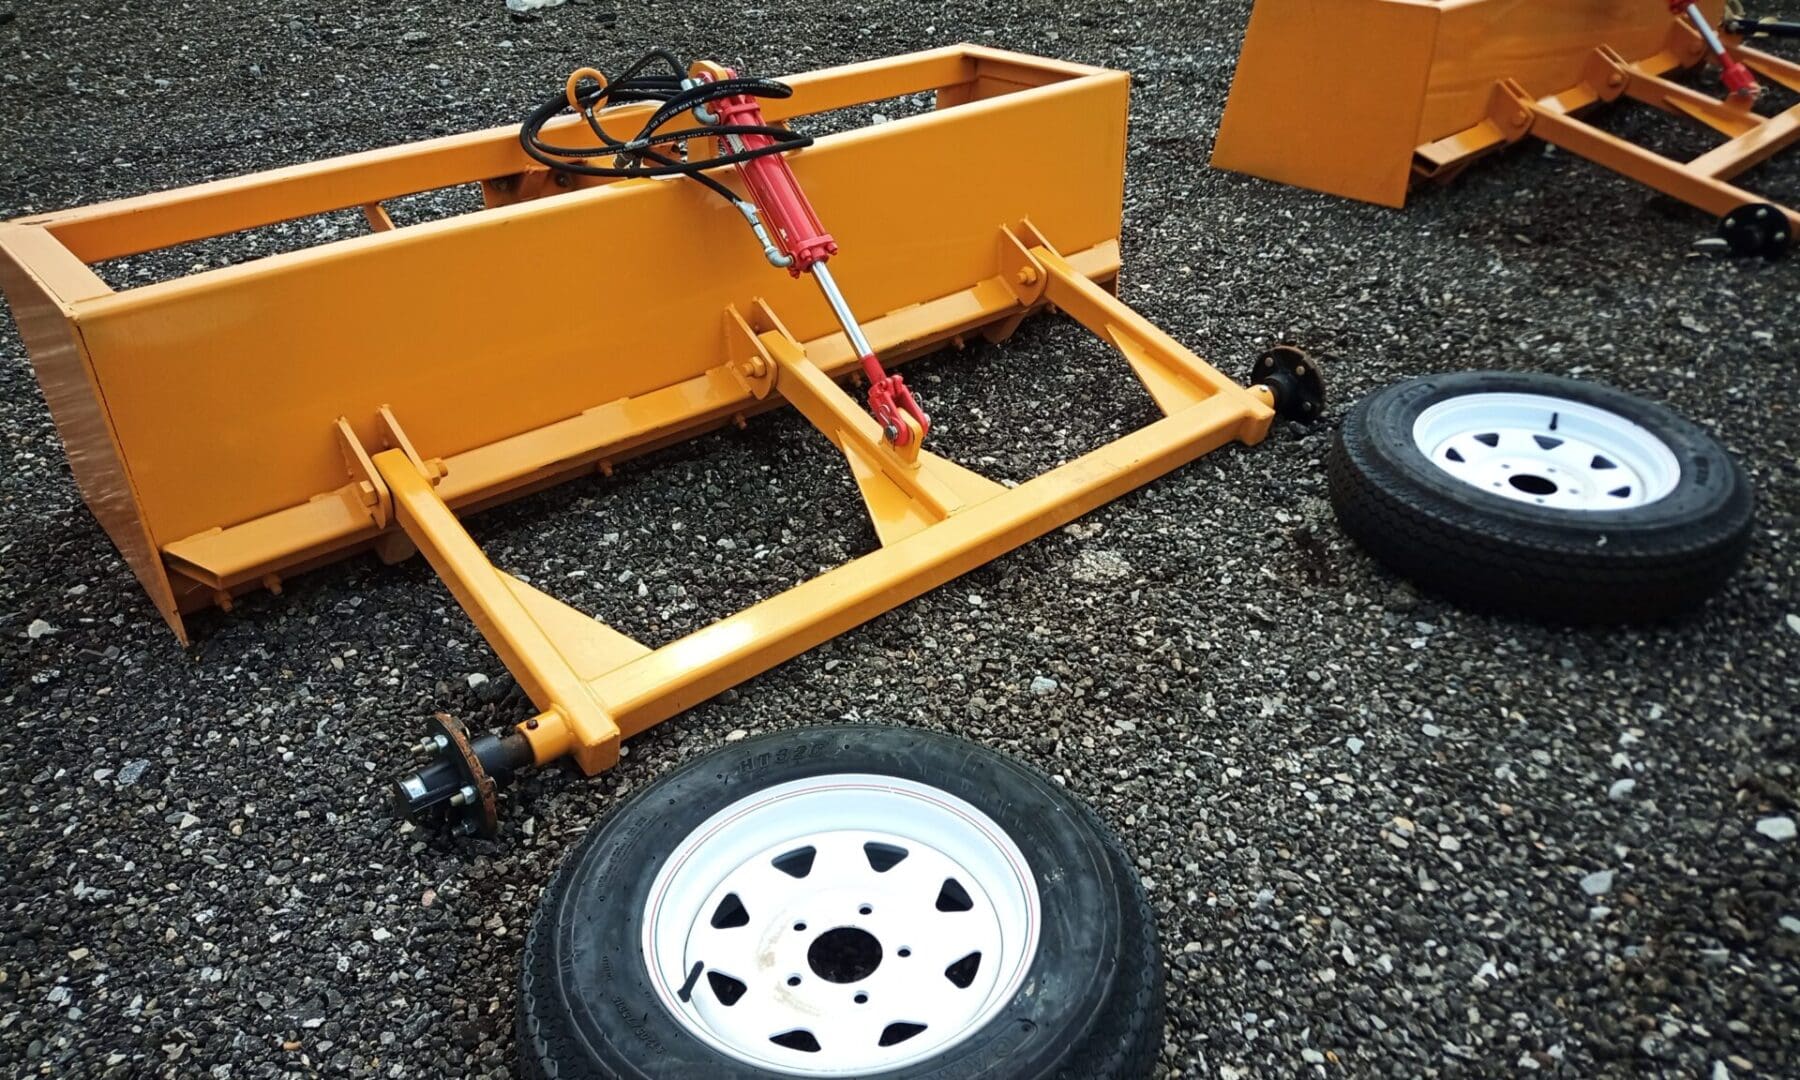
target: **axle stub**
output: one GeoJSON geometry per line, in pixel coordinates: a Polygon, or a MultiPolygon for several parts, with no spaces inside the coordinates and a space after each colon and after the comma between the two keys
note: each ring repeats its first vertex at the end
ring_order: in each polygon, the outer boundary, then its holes
{"type": "Polygon", "coordinates": [[[1740,207],[1725,215],[1720,221],[1719,234],[1727,242],[1733,253],[1741,256],[1762,255],[1773,257],[1782,253],[1789,246],[1792,231],[1786,215],[1781,208],[1769,203],[1751,203],[1740,207]]]}
{"type": "Polygon", "coordinates": [[[497,785],[510,781],[515,772],[535,760],[526,738],[514,731],[504,736],[489,734],[472,737],[463,723],[446,713],[437,713],[433,718],[433,731],[413,749],[429,759],[419,770],[396,781],[394,788],[396,812],[413,821],[442,821],[458,834],[492,836],[497,832],[497,785]]]}
{"type": "Polygon", "coordinates": [[[1755,36],[1765,36],[1773,38],[1800,40],[1800,21],[1785,21],[1772,18],[1752,19],[1754,18],[1726,18],[1720,25],[1726,32],[1747,38],[1755,36]]]}
{"type": "Polygon", "coordinates": [[[1326,400],[1325,386],[1320,359],[1295,346],[1282,344],[1275,346],[1260,356],[1252,366],[1250,384],[1267,386],[1272,394],[1277,414],[1284,418],[1308,424],[1322,416],[1326,400]]]}

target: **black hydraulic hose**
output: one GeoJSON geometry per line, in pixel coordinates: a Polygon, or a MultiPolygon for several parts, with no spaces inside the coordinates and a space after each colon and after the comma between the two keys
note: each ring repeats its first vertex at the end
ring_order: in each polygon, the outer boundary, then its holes
{"type": "Polygon", "coordinates": [[[705,124],[667,132],[660,129],[680,117],[722,99],[742,95],[778,99],[792,96],[792,88],[774,80],[740,77],[682,85],[688,78],[685,67],[673,53],[660,49],[649,52],[602,85],[574,90],[576,108],[571,109],[567,89],[534,108],[521,125],[520,144],[530,158],[551,168],[575,174],[608,178],[686,176],[699,182],[736,205],[742,199],[704,171],[808,146],[813,139],[773,125],[705,124]],[[607,133],[595,114],[610,103],[657,101],[662,103],[631,139],[620,140],[607,133]],[[540,135],[545,124],[571,110],[582,116],[599,141],[599,146],[563,146],[545,142],[540,135]],[[685,158],[685,144],[693,138],[714,137],[721,148],[749,134],[770,138],[770,144],[694,160],[685,158]],[[659,60],[671,70],[671,75],[645,75],[643,70],[659,60]],[[590,159],[611,156],[611,165],[593,164],[590,159]],[[662,150],[680,146],[682,157],[673,157],[662,150]]]}

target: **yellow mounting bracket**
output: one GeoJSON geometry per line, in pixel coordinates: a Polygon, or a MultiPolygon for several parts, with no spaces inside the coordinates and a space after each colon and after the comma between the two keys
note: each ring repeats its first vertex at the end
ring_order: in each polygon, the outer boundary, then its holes
{"type": "Polygon", "coordinates": [[[386,425],[401,447],[375,453],[372,462],[392,496],[397,523],[431,565],[541,712],[519,726],[540,765],[570,753],[585,772],[594,773],[617,763],[620,730],[588,683],[592,678],[649,652],[647,648],[492,565],[433,487],[432,467],[416,458],[390,413],[383,409],[386,425]]]}
{"type": "Polygon", "coordinates": [[[766,320],[772,327],[756,336],[763,356],[768,357],[777,390],[845,455],[882,543],[892,544],[943,520],[960,509],[1004,490],[1001,486],[920,447],[917,434],[904,448],[888,443],[875,419],[807,357],[805,348],[782,329],[772,315],[766,320]]]}

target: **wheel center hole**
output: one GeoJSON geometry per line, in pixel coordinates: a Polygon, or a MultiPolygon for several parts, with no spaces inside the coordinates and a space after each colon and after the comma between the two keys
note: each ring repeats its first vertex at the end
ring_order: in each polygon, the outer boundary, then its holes
{"type": "Polygon", "coordinates": [[[839,927],[820,934],[808,949],[807,960],[813,972],[821,978],[834,983],[852,983],[866,978],[876,970],[883,958],[880,942],[871,934],[855,927],[839,927]]]}
{"type": "Polygon", "coordinates": [[[1555,493],[1558,489],[1557,483],[1547,478],[1528,474],[1514,474],[1508,478],[1508,483],[1517,490],[1536,496],[1545,496],[1555,493]]]}

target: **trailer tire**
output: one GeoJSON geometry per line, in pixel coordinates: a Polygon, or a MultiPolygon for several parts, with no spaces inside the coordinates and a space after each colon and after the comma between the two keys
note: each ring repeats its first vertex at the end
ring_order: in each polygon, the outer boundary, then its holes
{"type": "Polygon", "coordinates": [[[961,739],[895,727],[832,725],[748,739],[702,757],[642,790],[573,848],[542,895],[526,944],[517,1017],[521,1073],[530,1080],[663,1076],[741,1078],[836,1073],[903,1078],[1128,1078],[1148,1075],[1162,1038],[1163,980],[1154,918],[1128,857],[1095,815],[1037,770],[961,739]]]}
{"type": "Polygon", "coordinates": [[[1660,619],[1692,609],[1721,587],[1742,559],[1751,533],[1753,500],[1748,478],[1711,434],[1660,405],[1596,384],[1529,373],[1469,372],[1409,379],[1370,394],[1348,413],[1328,457],[1329,494],[1343,529],[1381,562],[1432,591],[1478,609],[1568,623],[1600,623],[1660,619]]]}

